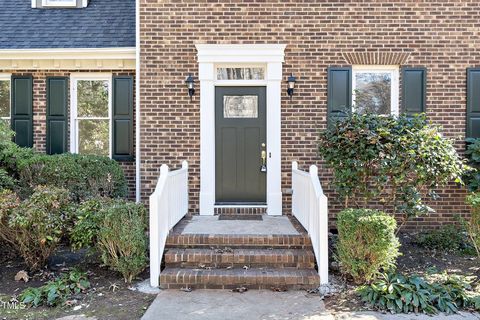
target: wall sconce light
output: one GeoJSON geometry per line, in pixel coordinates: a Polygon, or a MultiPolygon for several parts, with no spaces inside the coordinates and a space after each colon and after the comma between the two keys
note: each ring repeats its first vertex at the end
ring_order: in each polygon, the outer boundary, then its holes
{"type": "Polygon", "coordinates": [[[288,85],[287,92],[290,98],[291,100],[294,92],[294,91],[296,79],[293,75],[292,73],[288,78],[287,81],[288,85]]]}
{"type": "Polygon", "coordinates": [[[194,83],[195,83],[194,79],[191,74],[186,78],[185,83],[188,89],[188,93],[190,97],[191,102],[192,100],[192,98],[195,93],[194,83]]]}

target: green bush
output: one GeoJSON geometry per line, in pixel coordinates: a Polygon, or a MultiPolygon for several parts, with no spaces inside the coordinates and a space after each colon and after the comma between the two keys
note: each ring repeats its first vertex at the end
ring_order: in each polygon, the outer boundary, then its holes
{"type": "Polygon", "coordinates": [[[473,192],[478,191],[480,188],[480,138],[466,138],[467,147],[465,153],[471,167],[464,175],[463,179],[469,190],[473,192]]]}
{"type": "Polygon", "coordinates": [[[89,198],[98,196],[113,197],[125,197],[127,194],[127,183],[122,169],[119,164],[115,161],[106,157],[87,155],[64,154],[58,155],[52,155],[36,154],[33,156],[26,156],[22,153],[16,162],[16,169],[18,173],[20,184],[25,189],[32,188],[38,185],[50,185],[64,188],[70,191],[72,198],[76,201],[81,201],[89,198]]]}
{"type": "Polygon", "coordinates": [[[125,281],[129,283],[140,273],[144,270],[147,264],[147,243],[146,230],[147,226],[146,217],[146,211],[144,205],[122,200],[115,200],[111,205],[100,210],[98,214],[102,217],[98,233],[97,248],[100,251],[103,263],[112,269],[121,273],[124,277],[125,281]]]}
{"type": "Polygon", "coordinates": [[[73,249],[88,248],[93,248],[97,243],[98,234],[103,217],[101,211],[107,207],[107,206],[112,204],[112,200],[108,198],[94,198],[84,202],[79,205],[74,214],[75,218],[74,225],[70,233],[70,241],[73,249]]]}
{"type": "Polygon", "coordinates": [[[47,259],[56,249],[65,231],[71,213],[70,198],[67,190],[53,187],[38,186],[30,198],[19,203],[15,196],[11,193],[3,192],[4,201],[9,209],[3,209],[0,211],[2,215],[1,219],[0,232],[6,239],[20,254],[29,268],[35,270],[43,267],[47,259]]]}
{"type": "Polygon", "coordinates": [[[408,313],[413,312],[417,313],[422,312],[430,314],[435,314],[439,312],[444,312],[449,314],[458,312],[459,309],[467,308],[480,310],[479,296],[474,296],[471,286],[463,278],[445,275],[442,279],[430,282],[419,276],[406,276],[399,274],[383,274],[381,279],[369,285],[360,287],[358,291],[363,300],[370,305],[380,310],[395,313],[408,313]]]}
{"type": "Polygon", "coordinates": [[[471,215],[470,219],[465,223],[465,227],[478,256],[480,257],[480,193],[470,195],[467,199],[467,203],[472,206],[471,215]]]}
{"type": "Polygon", "coordinates": [[[456,252],[461,252],[459,251],[467,252],[471,247],[469,243],[469,240],[464,229],[463,229],[461,225],[445,225],[438,229],[432,230],[427,231],[419,234],[415,240],[415,243],[422,247],[430,250],[434,250],[456,252]]]}
{"type": "Polygon", "coordinates": [[[86,292],[86,290],[90,288],[90,283],[85,273],[74,270],[66,274],[64,274],[52,281],[50,281],[46,284],[37,288],[26,288],[19,296],[19,301],[29,306],[37,307],[43,305],[54,307],[62,304],[73,295],[77,295],[86,292]]]}
{"type": "Polygon", "coordinates": [[[345,203],[345,207],[349,207],[352,203],[358,206],[367,207],[371,200],[377,199],[384,203],[384,209],[393,205],[394,212],[402,214],[403,218],[402,225],[410,218],[433,211],[421,200],[428,195],[434,199],[438,196],[433,190],[451,181],[460,182],[466,167],[459,157],[451,141],[442,136],[438,127],[428,124],[425,116],[409,117],[404,115],[398,116],[388,116],[373,114],[362,114],[354,113],[347,116],[344,121],[338,121],[335,125],[320,133],[319,142],[319,153],[334,172],[333,185],[345,203]]]}
{"type": "Polygon", "coordinates": [[[396,259],[399,255],[399,241],[395,235],[396,223],[395,219],[384,212],[366,209],[348,209],[339,213],[337,217],[338,239],[336,256],[342,272],[347,275],[352,277],[356,283],[370,282],[381,270],[389,270],[395,266],[396,259]]]}
{"type": "Polygon", "coordinates": [[[13,190],[15,187],[15,181],[7,172],[7,171],[1,168],[0,169],[0,190],[6,189],[13,190]]]}

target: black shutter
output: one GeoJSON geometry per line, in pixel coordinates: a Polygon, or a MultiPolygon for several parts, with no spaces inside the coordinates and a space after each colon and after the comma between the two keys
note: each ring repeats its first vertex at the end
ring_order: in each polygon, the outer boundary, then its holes
{"type": "Polygon", "coordinates": [[[12,105],[11,125],[12,129],[15,133],[14,141],[21,147],[33,147],[33,78],[30,76],[12,76],[12,91],[11,95],[12,105]]]}
{"type": "Polygon", "coordinates": [[[467,68],[467,114],[466,137],[469,138],[480,138],[480,68],[467,68]]]}
{"type": "Polygon", "coordinates": [[[46,96],[47,100],[46,149],[47,154],[59,154],[67,152],[67,138],[68,116],[68,78],[64,77],[48,77],[46,86],[47,94],[46,96]]]}
{"type": "Polygon", "coordinates": [[[411,115],[422,113],[426,111],[426,68],[415,68],[403,67],[402,70],[402,112],[411,115]]]}
{"type": "Polygon", "coordinates": [[[352,110],[352,67],[330,67],[328,70],[328,77],[327,81],[328,83],[327,106],[328,110],[327,119],[329,126],[339,120],[346,117],[352,110]]]}
{"type": "Polygon", "coordinates": [[[132,160],[134,152],[133,151],[133,76],[115,76],[113,79],[113,109],[112,122],[113,130],[112,153],[114,159],[119,160],[132,160]]]}

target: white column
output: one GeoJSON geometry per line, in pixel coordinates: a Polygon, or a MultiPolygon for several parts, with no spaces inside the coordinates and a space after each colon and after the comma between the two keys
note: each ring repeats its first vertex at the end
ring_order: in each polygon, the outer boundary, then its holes
{"type": "Polygon", "coordinates": [[[215,124],[215,108],[214,65],[213,63],[199,63],[200,95],[200,158],[200,215],[214,215],[215,191],[215,124]]]}
{"type": "Polygon", "coordinates": [[[267,211],[268,215],[282,215],[282,210],[281,175],[281,91],[282,69],[282,63],[278,62],[267,63],[267,169],[267,211]]]}

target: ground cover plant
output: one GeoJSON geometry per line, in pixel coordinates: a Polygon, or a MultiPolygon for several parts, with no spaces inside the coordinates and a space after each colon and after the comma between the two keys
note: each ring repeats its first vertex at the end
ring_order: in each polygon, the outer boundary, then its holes
{"type": "Polygon", "coordinates": [[[435,314],[442,312],[449,314],[456,313],[462,309],[480,310],[480,296],[472,292],[472,288],[469,282],[462,277],[457,276],[443,275],[443,277],[428,281],[423,277],[414,275],[410,276],[406,276],[398,273],[391,273],[387,274],[383,274],[380,279],[371,284],[360,287],[358,291],[364,301],[377,309],[394,313],[408,313],[412,312],[419,313],[435,314]]]}
{"type": "Polygon", "coordinates": [[[426,197],[437,199],[435,189],[450,182],[462,182],[461,178],[467,168],[457,153],[451,141],[442,136],[438,127],[430,124],[423,115],[412,117],[404,115],[391,116],[351,113],[343,120],[321,132],[319,138],[319,153],[334,172],[333,185],[344,202],[344,207],[361,207],[368,208],[374,201],[402,217],[400,227],[409,219],[433,211],[423,202],[426,197]]]}

